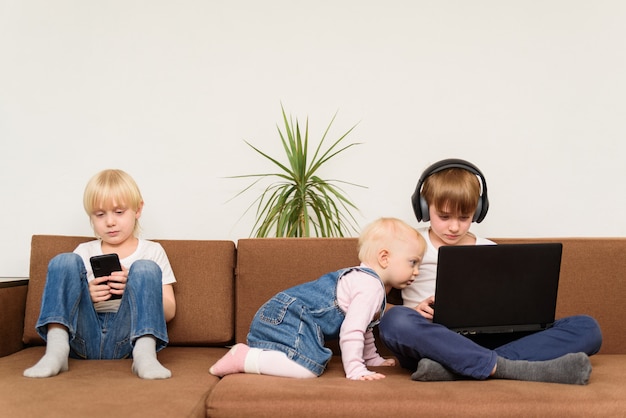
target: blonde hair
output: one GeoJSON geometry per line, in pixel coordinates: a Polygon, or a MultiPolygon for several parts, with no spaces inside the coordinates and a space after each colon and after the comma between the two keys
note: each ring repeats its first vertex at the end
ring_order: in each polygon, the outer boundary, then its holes
{"type": "Polygon", "coordinates": [[[403,221],[396,218],[387,218],[383,217],[373,222],[363,229],[358,241],[358,248],[359,260],[362,262],[375,259],[380,249],[384,247],[389,248],[394,241],[407,241],[410,239],[418,239],[423,248],[425,248],[425,241],[418,231],[403,221]]]}
{"type": "Polygon", "coordinates": [[[445,210],[451,213],[456,214],[468,215],[474,213],[476,210],[480,196],[481,190],[480,182],[476,175],[467,170],[458,168],[451,168],[433,174],[426,179],[422,189],[421,194],[428,204],[433,206],[439,210],[445,210]]]}
{"type": "MultiPolygon", "coordinates": [[[[114,169],[108,169],[100,172],[91,178],[87,184],[84,192],[83,203],[85,211],[90,216],[99,209],[115,204],[136,211],[140,209],[143,199],[139,189],[132,177],[122,170],[114,169]]],[[[138,219],[135,223],[134,232],[136,236],[140,229],[138,219]]]]}

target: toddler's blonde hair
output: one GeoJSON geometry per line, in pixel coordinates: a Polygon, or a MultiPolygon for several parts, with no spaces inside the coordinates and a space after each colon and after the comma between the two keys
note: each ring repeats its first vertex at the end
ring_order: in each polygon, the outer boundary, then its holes
{"type": "Polygon", "coordinates": [[[392,243],[396,241],[407,241],[410,239],[418,239],[424,249],[425,247],[425,242],[423,238],[416,229],[399,219],[395,218],[383,217],[373,222],[364,228],[359,238],[358,244],[359,258],[360,262],[368,262],[376,259],[378,253],[381,248],[390,248],[392,243]]]}

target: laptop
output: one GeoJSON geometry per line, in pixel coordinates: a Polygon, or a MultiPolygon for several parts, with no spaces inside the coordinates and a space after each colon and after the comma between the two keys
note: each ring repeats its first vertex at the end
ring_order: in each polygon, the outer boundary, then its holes
{"type": "Polygon", "coordinates": [[[466,335],[539,331],[550,327],[554,323],[562,250],[562,243],[531,243],[525,244],[476,245],[466,246],[443,246],[439,248],[438,258],[434,316],[433,322],[441,324],[456,332],[466,335]]]}

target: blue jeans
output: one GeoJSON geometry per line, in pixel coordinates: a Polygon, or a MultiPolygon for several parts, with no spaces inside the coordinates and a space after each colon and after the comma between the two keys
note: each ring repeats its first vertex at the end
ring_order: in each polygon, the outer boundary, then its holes
{"type": "Polygon", "coordinates": [[[82,258],[73,252],[56,255],[50,262],[43,295],[40,315],[36,327],[40,336],[46,341],[48,324],[61,324],[68,329],[70,340],[70,357],[85,359],[121,359],[131,357],[134,343],[137,338],[148,335],[155,337],[158,351],[167,345],[168,339],[162,301],[162,272],[155,262],[147,260],[138,260],[131,265],[126,286],[117,313],[100,313],[96,312],[89,293],[86,270],[82,258]]]}
{"type": "Polygon", "coordinates": [[[524,336],[492,349],[487,348],[439,324],[434,324],[413,309],[401,305],[390,309],[381,320],[379,327],[380,338],[396,356],[402,366],[415,371],[420,358],[428,358],[441,364],[457,374],[478,379],[486,379],[492,371],[498,356],[512,360],[520,360],[537,361],[553,359],[569,353],[582,352],[591,355],[599,351],[602,341],[602,337],[599,325],[592,317],[584,315],[572,316],[557,320],[551,328],[524,336]]]}

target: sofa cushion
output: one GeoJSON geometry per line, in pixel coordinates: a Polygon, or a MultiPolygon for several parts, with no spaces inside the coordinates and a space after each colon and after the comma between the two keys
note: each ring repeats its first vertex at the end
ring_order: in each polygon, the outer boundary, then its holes
{"type": "Polygon", "coordinates": [[[44,347],[31,347],[0,359],[0,415],[7,417],[116,417],[171,417],[200,418],[205,416],[207,394],[220,380],[208,372],[209,367],[228,351],[224,348],[210,347],[167,347],[158,353],[158,360],[173,373],[171,378],[162,380],[147,380],[138,378],[131,371],[132,360],[85,360],[69,359],[69,371],[50,378],[40,379],[30,379],[22,376],[23,370],[35,364],[44,353],[44,347]]]}
{"type": "MultiPolygon", "coordinates": [[[[177,303],[177,316],[167,325],[171,345],[221,345],[232,341],[234,325],[234,286],[235,246],[233,241],[155,240],[161,244],[166,252],[177,280],[174,286],[177,303]]],[[[73,251],[79,243],[94,239],[87,237],[36,235],[32,237],[31,250],[30,277],[27,297],[23,339],[26,344],[35,345],[44,344],[34,329],[39,313],[49,260],[59,253],[73,251]]]]}
{"type": "Polygon", "coordinates": [[[0,357],[16,352],[22,348],[21,338],[23,334],[24,324],[24,310],[27,291],[27,280],[21,280],[10,282],[0,282],[0,357]]]}
{"type": "Polygon", "coordinates": [[[316,279],[326,273],[359,264],[357,246],[358,240],[354,238],[256,238],[238,240],[238,253],[236,291],[236,341],[245,342],[251,320],[259,307],[277,292],[298,284],[316,279]]]}
{"type": "Polygon", "coordinates": [[[440,417],[549,417],[612,417],[623,416],[626,409],[626,398],[623,393],[626,382],[626,355],[599,355],[591,357],[593,370],[589,384],[585,386],[492,379],[485,381],[417,382],[410,380],[410,372],[399,367],[371,367],[388,377],[377,381],[353,381],[346,379],[339,356],[333,357],[326,371],[317,379],[289,379],[271,376],[235,374],[226,376],[214,388],[207,397],[207,417],[261,417],[292,416],[301,418],[338,416],[343,417],[381,416],[394,417],[417,416],[440,417]]]}
{"type": "Polygon", "coordinates": [[[234,275],[236,258],[235,245],[233,241],[190,240],[184,241],[156,240],[164,247],[176,277],[175,292],[177,304],[177,312],[175,317],[168,325],[168,333],[171,345],[185,345],[220,346],[233,341],[234,335],[234,275]]]}

